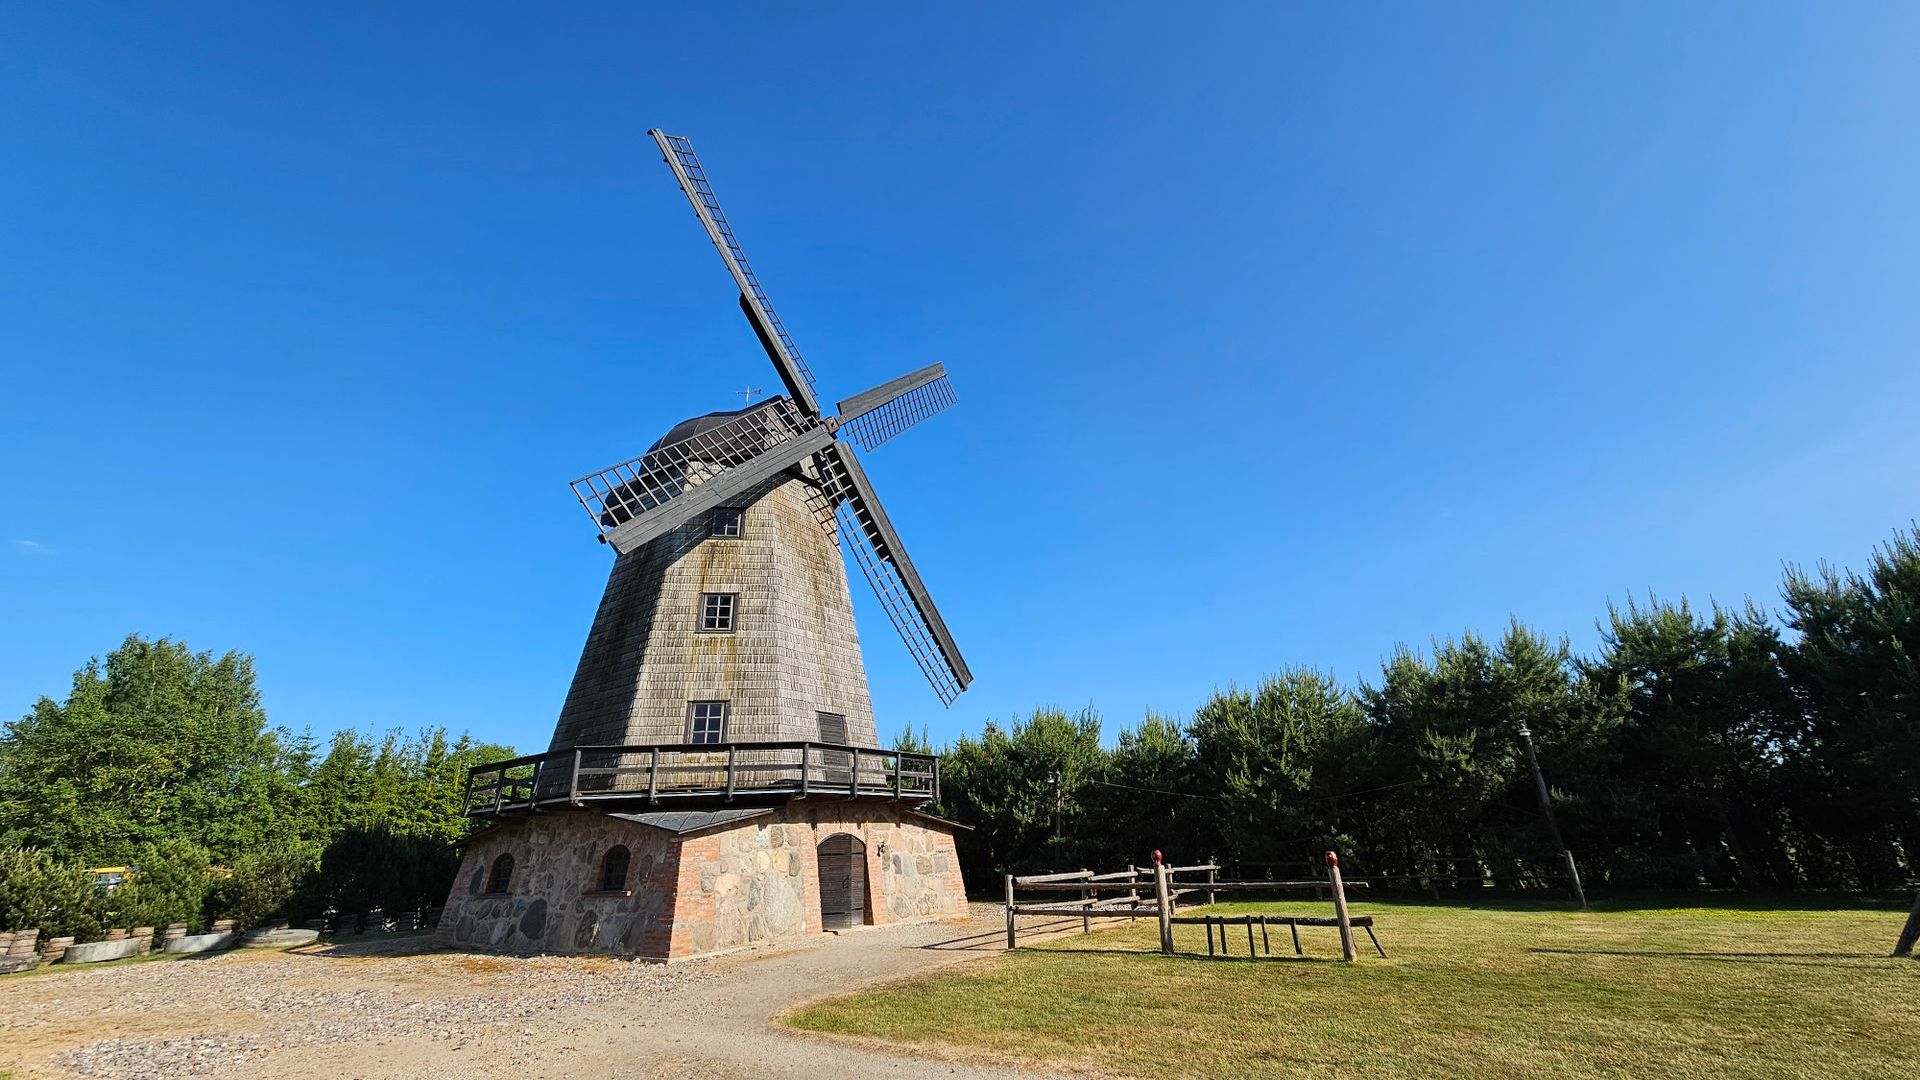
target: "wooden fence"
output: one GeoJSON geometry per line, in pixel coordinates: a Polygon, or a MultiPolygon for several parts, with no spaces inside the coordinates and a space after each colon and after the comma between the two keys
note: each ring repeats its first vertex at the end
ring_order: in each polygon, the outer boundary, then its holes
{"type": "Polygon", "coordinates": [[[1018,915],[1080,917],[1083,932],[1090,932],[1093,918],[1157,918],[1161,953],[1174,954],[1173,925],[1207,925],[1210,956],[1214,954],[1214,930],[1218,928],[1224,956],[1226,925],[1246,925],[1251,955],[1254,927],[1273,925],[1287,925],[1293,934],[1296,954],[1300,953],[1298,926],[1327,926],[1339,929],[1343,958],[1350,963],[1358,956],[1352,931],[1363,928],[1382,957],[1386,956],[1372,930],[1372,916],[1351,917],[1347,908],[1346,886],[1366,887],[1366,881],[1344,882],[1334,852],[1326,853],[1328,877],[1296,880],[1220,880],[1218,864],[1136,867],[1101,874],[1086,870],[1048,874],[1005,877],[1005,917],[1008,950],[1018,948],[1018,915]],[[1317,895],[1330,895],[1335,911],[1331,918],[1267,912],[1238,916],[1178,916],[1181,898],[1200,896],[1207,907],[1217,903],[1221,895],[1313,889],[1317,895]],[[1018,892],[1063,895],[1059,898],[1021,904],[1018,892]]]}

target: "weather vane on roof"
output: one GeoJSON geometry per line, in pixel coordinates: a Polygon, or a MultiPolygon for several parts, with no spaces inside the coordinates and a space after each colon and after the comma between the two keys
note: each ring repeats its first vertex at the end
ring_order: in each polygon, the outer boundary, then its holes
{"type": "Polygon", "coordinates": [[[735,392],[743,397],[743,406],[750,406],[754,397],[763,393],[762,388],[749,386],[741,390],[735,392]]]}

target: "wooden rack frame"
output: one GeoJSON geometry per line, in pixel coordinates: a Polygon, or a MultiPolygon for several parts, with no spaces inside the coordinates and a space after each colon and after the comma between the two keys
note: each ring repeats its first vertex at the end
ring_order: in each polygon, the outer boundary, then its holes
{"type": "Polygon", "coordinates": [[[1347,905],[1346,887],[1368,887],[1368,881],[1344,882],[1335,853],[1327,852],[1328,877],[1290,880],[1220,880],[1218,864],[1138,867],[1103,874],[1085,870],[1026,876],[1005,875],[1005,917],[1008,950],[1018,948],[1017,916],[1079,916],[1083,933],[1091,931],[1092,919],[1156,917],[1160,925],[1160,952],[1174,954],[1173,925],[1207,925],[1209,955],[1215,955],[1214,932],[1217,927],[1224,956],[1226,925],[1246,925],[1251,956],[1254,925],[1260,925],[1264,938],[1268,924],[1289,926],[1297,954],[1301,953],[1298,926],[1325,926],[1339,929],[1344,961],[1351,962],[1358,957],[1352,930],[1363,929],[1382,958],[1386,955],[1374,933],[1372,916],[1350,916],[1347,905]],[[1332,899],[1335,910],[1333,917],[1303,916],[1286,913],[1255,913],[1238,916],[1177,916],[1179,898],[1203,893],[1205,905],[1214,905],[1222,893],[1247,893],[1308,890],[1332,899]],[[1020,904],[1016,892],[1077,894],[1077,898],[1020,904]],[[1205,874],[1204,880],[1177,880],[1182,875],[1205,874]],[[1143,900],[1141,892],[1151,887],[1152,898],[1143,900]]]}

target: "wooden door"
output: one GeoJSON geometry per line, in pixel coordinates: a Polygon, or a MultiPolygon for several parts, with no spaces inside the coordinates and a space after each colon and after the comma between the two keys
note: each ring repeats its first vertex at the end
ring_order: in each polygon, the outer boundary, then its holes
{"type": "Polygon", "coordinates": [[[841,929],[864,924],[866,920],[867,875],[864,843],[854,835],[841,833],[831,836],[820,844],[817,850],[822,926],[823,930],[841,929]]]}

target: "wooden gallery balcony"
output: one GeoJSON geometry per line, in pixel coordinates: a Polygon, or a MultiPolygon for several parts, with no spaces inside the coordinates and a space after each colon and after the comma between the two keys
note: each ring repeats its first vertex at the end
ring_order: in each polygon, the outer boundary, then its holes
{"type": "Polygon", "coordinates": [[[938,756],[875,748],[796,741],[747,743],[584,746],[470,767],[462,806],[469,817],[555,806],[576,806],[605,802],[640,803],[753,800],[813,796],[869,798],[923,802],[937,799],[940,790],[938,756]]]}

